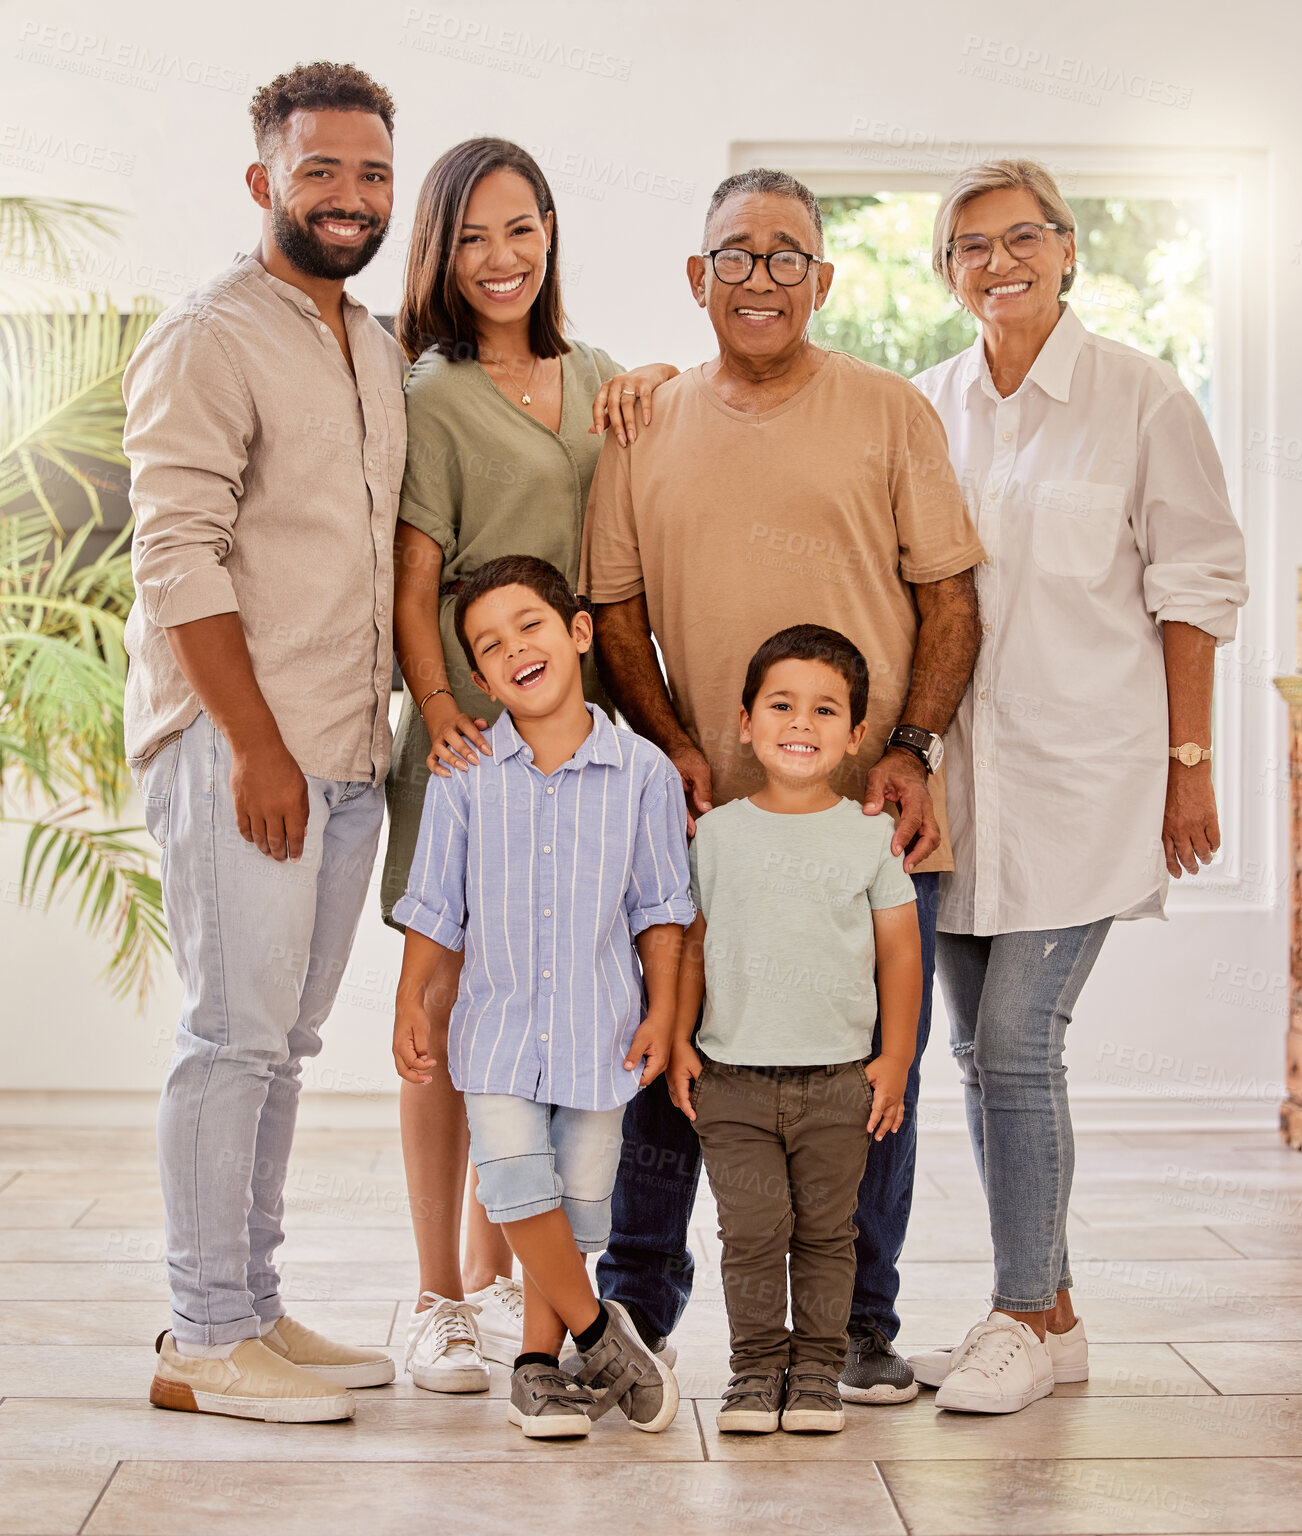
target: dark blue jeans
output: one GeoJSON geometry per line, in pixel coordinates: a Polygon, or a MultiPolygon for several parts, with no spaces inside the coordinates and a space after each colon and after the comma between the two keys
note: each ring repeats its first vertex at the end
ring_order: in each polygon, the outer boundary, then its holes
{"type": "MultiPolygon", "coordinates": [[[[701,1167],[700,1147],[691,1122],[671,1104],[663,1075],[628,1104],[623,1121],[624,1144],[612,1202],[612,1227],[609,1242],[596,1267],[600,1296],[636,1307],[655,1334],[672,1333],[690,1297],[695,1264],[686,1240],[701,1167]]],[[[872,1323],[893,1340],[901,1324],[894,1305],[899,1290],[898,1262],[911,1209],[915,1167],[920,1060],[930,1034],[938,889],[937,874],[914,874],[923,963],[923,996],[919,1020],[917,1052],[907,1083],[904,1122],[899,1131],[871,1145],[858,1199],[855,1280],[850,1323],[872,1323]]],[[[875,1037],[873,1054],[881,1047],[875,1037]]]]}

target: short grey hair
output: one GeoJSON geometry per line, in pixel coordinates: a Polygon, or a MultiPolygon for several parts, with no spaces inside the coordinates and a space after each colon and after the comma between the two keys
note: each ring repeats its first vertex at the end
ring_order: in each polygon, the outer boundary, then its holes
{"type": "MultiPolygon", "coordinates": [[[[933,228],[932,267],[951,293],[956,292],[948,249],[963,208],[976,198],[995,191],[1026,189],[1036,198],[1044,222],[1056,224],[1064,234],[1076,232],[1075,218],[1049,170],[1039,162],[1029,159],[1000,159],[971,166],[962,171],[948,189],[937,211],[933,228]]],[[[1062,277],[1060,295],[1064,295],[1071,289],[1078,271],[1074,261],[1072,269],[1062,277]]]]}
{"type": "Polygon", "coordinates": [[[708,206],[705,219],[703,245],[708,243],[708,231],[715,216],[725,201],[735,195],[771,195],[789,198],[801,204],[810,216],[816,235],[817,250],[809,254],[822,256],[823,252],[823,230],[821,209],[814,193],[803,183],[787,172],[766,168],[754,168],[729,176],[715,189],[708,206]]]}

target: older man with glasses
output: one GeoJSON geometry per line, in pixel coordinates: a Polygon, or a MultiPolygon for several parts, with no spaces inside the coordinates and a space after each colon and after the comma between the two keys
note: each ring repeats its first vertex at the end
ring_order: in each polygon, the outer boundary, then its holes
{"type": "MultiPolygon", "coordinates": [[[[786,173],[755,169],[727,179],[710,200],[702,250],[686,263],[693,296],[711,318],[718,356],[660,387],[654,420],[629,449],[607,442],[589,498],[581,585],[595,605],[599,657],[609,694],[636,730],[658,743],[682,773],[690,817],[753,791],[764,777],[738,735],[738,706],[747,659],[765,637],[786,625],[814,621],[844,632],[869,660],[868,738],[835,783],[872,815],[896,805],[900,819],[893,844],[916,882],[926,981],[916,1049],[921,1056],[929,1029],[938,871],[952,868],[944,819],[941,737],[969,680],[980,640],[972,569],[984,556],[948,460],[944,434],[930,405],[909,383],[885,371],[810,343],[807,327],[829,292],[834,268],[824,259],[820,207],[810,190],[786,173]]],[[[690,1294],[693,1265],[686,1238],[701,1164],[696,1136],[660,1080],[629,1104],[610,1244],[598,1265],[602,1294],[624,1303],[654,1347],[665,1348],[690,1294]]],[[[917,1392],[910,1369],[895,1352],[897,1268],[912,1197],[919,1064],[909,1076],[904,1129],[872,1147],[859,1199],[856,1280],[843,1394],[855,1402],[905,1402],[917,1392]]]]}

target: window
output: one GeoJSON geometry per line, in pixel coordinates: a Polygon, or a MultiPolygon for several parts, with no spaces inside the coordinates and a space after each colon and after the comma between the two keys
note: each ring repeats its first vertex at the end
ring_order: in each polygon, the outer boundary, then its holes
{"type": "MultiPolygon", "coordinates": [[[[1209,415],[1213,336],[1210,211],[1205,201],[1191,198],[1091,197],[1071,199],[1076,218],[1079,272],[1070,303],[1087,328],[1169,361],[1209,415]]],[[[815,318],[814,337],[822,345],[843,350],[909,377],[965,349],[975,337],[975,321],[953,301],[931,269],[929,244],[940,193],[884,191],[865,195],[821,198],[828,258],[836,264],[836,278],[826,306],[815,318]]]]}

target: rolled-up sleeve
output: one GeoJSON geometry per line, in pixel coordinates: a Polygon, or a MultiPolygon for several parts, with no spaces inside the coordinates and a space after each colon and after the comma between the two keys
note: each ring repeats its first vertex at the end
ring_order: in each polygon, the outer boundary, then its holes
{"type": "Polygon", "coordinates": [[[1144,594],[1147,609],[1157,622],[1182,622],[1201,628],[1222,645],[1235,638],[1238,610],[1248,598],[1243,535],[1231,510],[1222,467],[1208,427],[1193,397],[1182,388],[1166,396],[1141,424],[1134,524],[1137,543],[1145,563],[1144,594]]]}
{"type": "Polygon", "coordinates": [[[201,316],[183,312],[157,323],[143,340],[123,377],[127,410],[123,444],[133,470],[130,497],[136,525],[133,543],[133,566],[139,600],[152,623],[165,628],[240,609],[226,565],[257,419],[249,392],[214,326],[201,316]]]}
{"type": "Polygon", "coordinates": [[[690,879],[685,805],[680,778],[666,759],[655,771],[643,788],[629,884],[625,900],[631,933],[636,936],[652,926],[671,924],[689,928],[696,914],[689,891],[690,879]]]}
{"type": "Polygon", "coordinates": [[[418,365],[406,382],[407,438],[406,461],[398,512],[399,520],[412,526],[441,546],[445,566],[456,557],[463,499],[463,447],[459,447],[454,430],[443,413],[444,392],[437,379],[418,365]]]}
{"type": "Polygon", "coordinates": [[[392,915],[394,923],[414,930],[450,950],[459,951],[464,948],[467,913],[466,887],[469,817],[468,786],[461,774],[448,781],[432,775],[428,782],[417,843],[404,896],[395,904],[392,915]]]}

